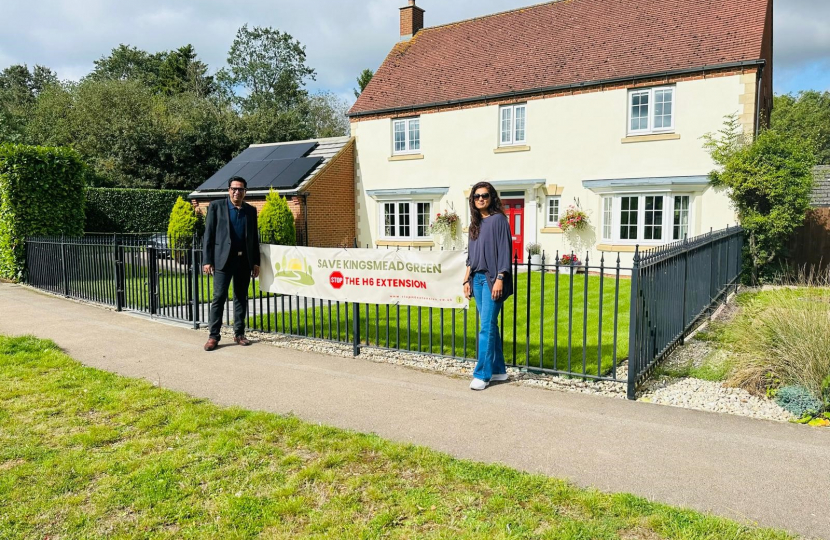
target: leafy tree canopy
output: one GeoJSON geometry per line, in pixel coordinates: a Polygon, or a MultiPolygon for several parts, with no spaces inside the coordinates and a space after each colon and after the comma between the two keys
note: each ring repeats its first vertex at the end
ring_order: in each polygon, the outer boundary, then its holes
{"type": "Polygon", "coordinates": [[[239,29],[228,54],[227,61],[228,66],[220,71],[217,76],[233,99],[243,110],[248,111],[264,108],[273,108],[284,111],[296,106],[303,101],[307,94],[304,88],[306,79],[315,80],[315,70],[306,65],[305,47],[290,35],[269,27],[257,27],[249,28],[247,24],[239,29]]]}
{"type": "Polygon", "coordinates": [[[744,136],[735,115],[727,118],[724,126],[718,133],[705,135],[705,145],[720,168],[709,173],[713,186],[727,189],[748,237],[746,256],[751,264],[753,285],[762,280],[773,262],[781,256],[792,233],[803,224],[809,205],[814,180],[812,170],[816,161],[813,144],[808,140],[772,129],[763,131],[754,139],[744,136]]]}
{"type": "Polygon", "coordinates": [[[364,91],[373,77],[373,73],[371,69],[365,68],[359,75],[356,80],[360,89],[354,89],[354,93],[356,98],[364,91]]]}
{"type": "Polygon", "coordinates": [[[830,164],[830,91],[822,92],[811,90],[794,95],[790,94],[775,96],[771,118],[771,127],[780,132],[795,136],[807,137],[815,146],[818,163],[830,164]]]}

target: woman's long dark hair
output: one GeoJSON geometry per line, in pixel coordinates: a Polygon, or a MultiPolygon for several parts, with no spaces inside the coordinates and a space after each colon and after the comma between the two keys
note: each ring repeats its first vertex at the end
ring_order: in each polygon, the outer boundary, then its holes
{"type": "Polygon", "coordinates": [[[474,196],[477,190],[482,188],[486,188],[490,195],[488,210],[490,214],[504,214],[502,203],[495,188],[488,182],[480,182],[474,185],[470,193],[469,202],[471,221],[469,228],[470,240],[476,240],[479,235],[482,218],[481,214],[475,204],[474,196]]]}

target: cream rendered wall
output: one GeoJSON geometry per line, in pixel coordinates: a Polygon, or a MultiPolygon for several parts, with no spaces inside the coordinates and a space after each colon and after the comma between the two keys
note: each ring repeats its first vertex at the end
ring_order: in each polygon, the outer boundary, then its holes
{"type": "MultiPolygon", "coordinates": [[[[497,153],[499,132],[498,105],[420,115],[421,160],[392,161],[392,119],[352,122],[351,133],[356,137],[357,161],[358,237],[360,244],[374,245],[378,238],[378,202],[366,195],[366,191],[379,189],[448,187],[448,193],[433,204],[436,211],[453,206],[467,225],[465,191],[478,181],[539,180],[564,187],[561,197],[563,210],[577,198],[588,213],[599,237],[601,196],[582,187],[582,180],[705,175],[715,166],[702,146],[701,136],[720,129],[725,115],[741,112],[739,99],[744,87],[740,75],[676,83],[675,95],[675,132],[680,139],[625,143],[628,99],[626,90],[614,90],[527,101],[527,152],[497,153]]],[[[709,188],[693,197],[692,235],[735,222],[735,215],[725,194],[709,188]]],[[[539,189],[526,192],[526,203],[535,197],[539,204],[533,230],[525,230],[525,243],[538,240],[548,253],[580,247],[568,241],[569,235],[539,232],[545,225],[545,190],[539,189]]],[[[591,258],[598,261],[599,253],[591,248],[591,258]]],[[[624,261],[630,261],[630,254],[623,254],[624,261]]],[[[535,221],[526,215],[525,224],[535,221]]]]}

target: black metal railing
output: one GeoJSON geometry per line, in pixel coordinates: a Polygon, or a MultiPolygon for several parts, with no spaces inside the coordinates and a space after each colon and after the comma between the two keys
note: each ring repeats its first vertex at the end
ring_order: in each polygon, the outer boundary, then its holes
{"type": "MultiPolygon", "coordinates": [[[[588,259],[565,264],[557,252],[552,262],[542,254],[541,260],[521,263],[514,259],[512,276],[515,294],[504,303],[500,316],[501,339],[507,364],[530,371],[577,378],[627,383],[630,398],[658,361],[684,338],[693,325],[715,305],[740,272],[741,230],[733,228],[644,252],[636,251],[633,266],[622,266],[619,252],[608,262],[603,255],[597,263],[588,259]],[[627,362],[628,374],[619,368],[627,362]]],[[[133,235],[88,235],[80,238],[40,237],[27,239],[27,282],[32,286],[67,296],[159,317],[190,322],[195,329],[207,322],[213,294],[213,276],[203,274],[201,238],[170,238],[164,233],[133,235]]],[[[355,355],[367,347],[472,360],[477,356],[480,321],[473,299],[469,310],[343,302],[261,292],[257,280],[252,280],[248,295],[248,327],[258,331],[341,343],[351,346],[355,355]]],[[[231,298],[225,306],[224,324],[232,324],[231,298]]]]}
{"type": "Polygon", "coordinates": [[[631,344],[628,366],[628,396],[633,400],[637,387],[666,355],[683,342],[688,333],[724,299],[733,285],[737,287],[742,267],[743,229],[736,226],[666,245],[647,251],[635,253],[631,284],[631,319],[629,343],[631,344]]]}

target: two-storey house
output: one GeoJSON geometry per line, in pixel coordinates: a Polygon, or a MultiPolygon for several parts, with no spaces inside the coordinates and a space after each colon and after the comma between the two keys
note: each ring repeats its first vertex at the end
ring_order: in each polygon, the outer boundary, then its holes
{"type": "Polygon", "coordinates": [[[589,251],[596,262],[601,252],[622,252],[625,265],[637,244],[644,247],[662,244],[736,223],[727,195],[709,186],[707,174],[715,166],[703,146],[702,135],[720,130],[727,115],[737,114],[746,133],[754,133],[768,116],[772,101],[772,0],[561,0],[424,29],[424,10],[412,1],[400,10],[400,38],[350,111],[351,132],[356,141],[356,202],[358,243],[376,246],[432,246],[429,225],[437,213],[452,208],[469,224],[467,197],[473,184],[488,179],[499,191],[514,230],[514,249],[523,260],[528,243],[540,243],[550,258],[554,252],[589,251]],[[558,221],[570,205],[577,205],[589,215],[590,227],[578,233],[563,233],[558,221]]]}

